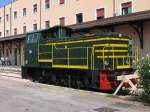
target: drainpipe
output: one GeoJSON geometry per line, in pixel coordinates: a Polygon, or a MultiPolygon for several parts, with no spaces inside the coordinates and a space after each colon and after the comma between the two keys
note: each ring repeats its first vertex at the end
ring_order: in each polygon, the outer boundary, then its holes
{"type": "Polygon", "coordinates": [[[12,1],[11,1],[10,14],[10,35],[12,35],[12,1]]]}
{"type": "MultiPolygon", "coordinates": [[[[10,14],[10,35],[12,35],[12,4],[13,0],[11,1],[10,14]]],[[[12,42],[10,42],[11,46],[10,48],[10,52],[9,59],[12,64],[13,57],[12,59],[13,55],[12,57],[13,52],[12,54],[13,50],[12,45],[13,47],[12,42]]]]}
{"type": "MultiPolygon", "coordinates": [[[[6,8],[5,10],[5,4],[4,7],[4,39],[5,37],[5,15],[6,11],[5,13],[6,8]]],[[[4,43],[2,43],[2,47],[3,46],[2,48],[3,56],[4,58],[4,43]]]]}
{"type": "Polygon", "coordinates": [[[116,16],[116,11],[115,13],[116,8],[115,10],[116,6],[115,7],[116,3],[116,0],[113,0],[113,16],[116,16]]]}
{"type": "Polygon", "coordinates": [[[41,28],[41,0],[40,1],[40,30],[41,28]]]}
{"type": "Polygon", "coordinates": [[[5,10],[6,10],[4,5],[4,38],[5,36],[5,10]]]}

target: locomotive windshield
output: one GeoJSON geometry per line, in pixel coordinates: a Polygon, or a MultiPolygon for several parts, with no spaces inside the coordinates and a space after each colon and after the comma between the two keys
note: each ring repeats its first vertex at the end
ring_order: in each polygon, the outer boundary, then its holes
{"type": "Polygon", "coordinates": [[[71,29],[61,26],[55,26],[51,28],[44,31],[42,31],[42,36],[46,39],[59,38],[66,38],[71,36],[71,29]]]}
{"type": "Polygon", "coordinates": [[[56,31],[48,30],[47,31],[43,31],[42,34],[42,38],[43,36],[46,40],[47,39],[57,38],[57,32],[56,31]]]}
{"type": "Polygon", "coordinates": [[[39,36],[38,35],[40,34],[36,33],[30,33],[32,34],[27,34],[26,39],[26,43],[28,44],[33,43],[37,43],[38,42],[38,38],[39,36]]]}

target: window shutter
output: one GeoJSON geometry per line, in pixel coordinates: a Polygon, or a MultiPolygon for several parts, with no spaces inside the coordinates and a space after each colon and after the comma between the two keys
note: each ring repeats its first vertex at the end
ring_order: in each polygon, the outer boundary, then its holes
{"type": "Polygon", "coordinates": [[[60,0],[60,4],[64,4],[64,0],[60,0]]]}
{"type": "Polygon", "coordinates": [[[132,7],[132,2],[128,2],[120,4],[122,5],[122,8],[132,7]]]}
{"type": "Polygon", "coordinates": [[[97,17],[104,17],[104,8],[100,8],[102,9],[97,9],[97,17]]]}
{"type": "Polygon", "coordinates": [[[64,26],[65,24],[65,18],[63,17],[59,19],[60,21],[60,25],[64,26]]]}

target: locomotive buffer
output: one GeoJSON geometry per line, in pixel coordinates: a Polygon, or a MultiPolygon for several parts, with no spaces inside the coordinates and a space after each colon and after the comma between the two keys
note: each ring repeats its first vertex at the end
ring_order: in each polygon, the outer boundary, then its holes
{"type": "Polygon", "coordinates": [[[122,82],[120,84],[119,86],[118,86],[116,90],[113,94],[113,95],[117,95],[117,94],[121,88],[122,86],[123,88],[124,84],[129,84],[131,88],[131,89],[130,93],[134,94],[138,94],[139,92],[137,86],[138,86],[137,82],[136,84],[132,83],[134,82],[130,80],[134,79],[138,79],[139,77],[137,69],[134,73],[134,74],[125,75],[117,76],[117,80],[122,82]]]}

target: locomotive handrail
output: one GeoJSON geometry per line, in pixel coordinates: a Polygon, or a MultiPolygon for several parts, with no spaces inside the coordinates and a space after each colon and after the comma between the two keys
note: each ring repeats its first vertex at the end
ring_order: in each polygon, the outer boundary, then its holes
{"type": "MultiPolygon", "coordinates": [[[[127,56],[118,57],[115,57],[114,52],[114,47],[108,44],[104,46],[102,52],[103,50],[102,54],[103,64],[103,68],[105,68],[105,63],[104,65],[105,61],[105,48],[110,47],[112,48],[113,57],[112,55],[113,63],[113,70],[115,67],[114,63],[115,65],[115,61],[116,63],[116,65],[119,69],[120,64],[119,66],[118,59],[122,58],[122,64],[124,67],[128,67],[132,66],[131,65],[131,58],[133,58],[137,64],[138,58],[138,48],[136,47],[132,47],[134,50],[134,54],[133,56],[133,51],[131,55],[130,54],[127,56]],[[126,62],[125,58],[127,58],[129,61],[127,65],[126,63],[126,66],[125,65],[125,60],[126,62]],[[116,61],[115,60],[114,58],[117,58],[116,59],[116,61]]],[[[109,59],[109,56],[108,57],[109,59]]]]}
{"type": "MultiPolygon", "coordinates": [[[[131,59],[132,61],[132,58],[135,62],[136,64],[138,60],[138,48],[136,47],[132,47],[133,50],[134,48],[133,52],[134,50],[134,54],[132,51],[132,54],[128,54],[128,56],[127,57],[123,56],[123,61],[122,65],[125,66],[125,58],[127,58],[128,62],[129,60],[128,65],[126,62],[126,66],[131,67],[132,65],[131,59]]],[[[116,58],[116,62],[117,66],[119,66],[118,61],[118,59],[121,59],[117,57],[116,58]]]]}
{"type": "Polygon", "coordinates": [[[43,53],[38,53],[41,54],[51,54],[53,52],[41,52],[43,53]]]}
{"type": "MultiPolygon", "coordinates": [[[[52,64],[52,56],[51,59],[50,57],[45,59],[46,58],[40,58],[40,54],[41,55],[51,54],[51,57],[52,55],[53,53],[51,48],[51,52],[45,52],[40,50],[41,46],[49,46],[51,45],[43,44],[39,44],[39,41],[38,44],[38,62],[51,62],[52,64]]],[[[52,44],[51,47],[52,48],[52,44]]]]}
{"type": "Polygon", "coordinates": [[[114,47],[112,46],[110,46],[110,44],[107,45],[103,47],[103,53],[102,51],[103,57],[103,67],[105,70],[105,63],[104,65],[105,61],[105,57],[104,59],[105,55],[105,51],[104,53],[105,49],[105,48],[110,47],[112,48],[113,52],[113,70],[114,68],[114,47]]]}
{"type": "Polygon", "coordinates": [[[95,57],[94,53],[95,55],[94,50],[95,52],[95,47],[92,47],[91,60],[91,69],[94,70],[95,66],[95,61],[94,58],[95,60],[94,56],[95,57]]]}
{"type": "Polygon", "coordinates": [[[133,56],[137,64],[138,60],[138,54],[139,50],[138,52],[138,47],[134,46],[132,48],[136,50],[134,50],[135,52],[134,51],[135,56],[133,56]]]}
{"type": "MultiPolygon", "coordinates": [[[[71,59],[88,59],[86,58],[68,58],[71,59]]],[[[63,59],[61,60],[66,59],[67,59],[67,57],[65,58],[52,58],[55,59],[63,59]]]]}
{"type": "MultiPolygon", "coordinates": [[[[71,47],[73,48],[70,47],[69,49],[73,49],[80,48],[93,48],[91,47],[71,47]]],[[[56,49],[68,49],[67,47],[67,46],[64,48],[57,48],[55,44],[53,45],[55,48],[56,49]]]]}
{"type": "MultiPolygon", "coordinates": [[[[89,49],[92,49],[92,47],[76,47],[68,48],[70,47],[61,48],[57,48],[54,44],[52,48],[52,50],[55,46],[55,49],[60,50],[67,50],[67,55],[69,55],[65,58],[54,58],[52,55],[52,60],[55,59],[61,59],[59,60],[63,59],[61,60],[66,59],[68,60],[66,65],[61,65],[66,67],[69,68],[72,66],[81,66],[79,67],[84,66],[88,69],[89,69],[89,49]],[[86,51],[86,56],[82,57],[79,57],[75,58],[77,57],[71,58],[70,57],[70,50],[73,49],[85,49],[86,51]],[[86,61],[86,66],[85,64],[81,65],[83,64],[79,65],[71,65],[70,62],[70,58],[72,60],[76,60],[81,59],[86,61]]],[[[58,64],[54,64],[52,61],[52,66],[54,67],[55,65],[58,66],[56,65],[58,64]]],[[[53,56],[53,53],[52,54],[53,56]]],[[[58,65],[59,67],[59,64],[58,65]]]]}
{"type": "Polygon", "coordinates": [[[118,57],[116,57],[116,65],[117,67],[121,65],[118,64],[118,59],[122,59],[122,65],[125,66],[125,57],[126,58],[129,60],[128,64],[126,64],[126,66],[130,66],[129,67],[131,66],[130,61],[130,56],[129,55],[127,56],[123,56],[122,58],[118,57]]]}

